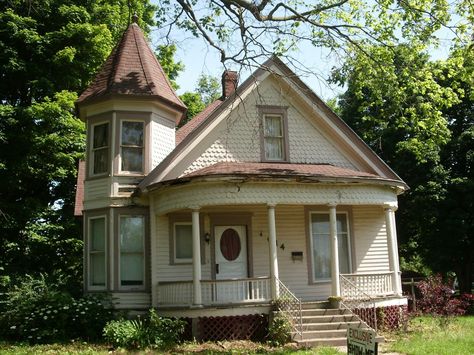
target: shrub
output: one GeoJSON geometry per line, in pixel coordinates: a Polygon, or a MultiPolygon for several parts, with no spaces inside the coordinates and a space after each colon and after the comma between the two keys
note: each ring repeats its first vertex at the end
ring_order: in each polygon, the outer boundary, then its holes
{"type": "Polygon", "coordinates": [[[280,346],[285,344],[291,341],[291,334],[292,328],[290,320],[284,315],[278,312],[272,319],[269,326],[267,338],[270,344],[274,346],[280,346]]]}
{"type": "Polygon", "coordinates": [[[185,322],[181,320],[177,319],[164,318],[160,317],[156,314],[155,310],[151,309],[147,318],[138,318],[134,320],[121,320],[111,321],[104,326],[103,335],[108,342],[112,343],[114,347],[121,347],[129,349],[143,349],[149,347],[154,347],[161,348],[169,346],[179,342],[180,336],[184,333],[185,327],[185,322]]]}
{"type": "Polygon", "coordinates": [[[100,337],[102,329],[106,322],[110,320],[112,315],[111,311],[104,306],[104,299],[97,296],[92,296],[76,299],[66,292],[59,291],[57,285],[47,282],[42,274],[38,279],[28,276],[18,285],[13,287],[6,295],[6,311],[0,315],[0,324],[4,337],[17,340],[24,340],[34,343],[41,343],[55,341],[61,341],[79,338],[86,340],[94,340],[100,337]]]}
{"type": "Polygon", "coordinates": [[[467,305],[464,301],[458,298],[454,297],[454,290],[446,284],[443,283],[440,275],[429,276],[425,281],[419,282],[417,286],[419,289],[421,294],[421,298],[418,302],[418,306],[421,312],[435,316],[441,316],[440,321],[442,325],[445,325],[451,316],[461,315],[465,313],[467,305]]]}
{"type": "Polygon", "coordinates": [[[474,315],[474,294],[463,294],[461,297],[461,298],[466,305],[466,314],[470,315],[474,315]]]}

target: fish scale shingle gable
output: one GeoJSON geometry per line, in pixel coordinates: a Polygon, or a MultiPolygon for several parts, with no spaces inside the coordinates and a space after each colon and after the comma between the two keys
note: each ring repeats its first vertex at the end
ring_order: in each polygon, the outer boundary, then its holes
{"type": "Polygon", "coordinates": [[[140,28],[136,23],[132,23],[125,32],[117,46],[115,47],[110,55],[95,78],[85,91],[80,96],[76,103],[79,105],[113,95],[123,95],[155,98],[163,100],[181,111],[185,111],[186,107],[174,91],[167,77],[153,52],[149,46],[140,28]]]}

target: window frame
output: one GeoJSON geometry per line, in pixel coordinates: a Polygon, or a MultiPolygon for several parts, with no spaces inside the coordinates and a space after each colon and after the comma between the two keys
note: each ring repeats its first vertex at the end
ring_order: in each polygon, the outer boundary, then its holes
{"type": "Polygon", "coordinates": [[[87,217],[87,289],[90,291],[106,290],[108,286],[108,272],[107,268],[108,264],[108,249],[109,245],[108,238],[108,219],[106,214],[96,215],[87,217]],[[92,285],[92,278],[91,257],[92,252],[91,248],[92,244],[91,236],[92,238],[91,227],[92,223],[90,222],[95,219],[104,219],[104,251],[102,252],[104,255],[104,285],[92,285]]]}
{"type": "MultiPolygon", "coordinates": [[[[147,286],[147,257],[146,253],[147,247],[146,248],[147,238],[147,219],[145,214],[137,213],[119,213],[117,217],[118,224],[117,225],[117,259],[116,264],[117,276],[118,290],[138,291],[145,290],[147,286]],[[120,227],[121,223],[121,218],[126,218],[128,217],[138,217],[142,218],[143,222],[142,229],[142,250],[141,255],[143,256],[142,261],[143,280],[141,285],[122,285],[121,268],[122,249],[121,248],[121,232],[120,227]]],[[[127,254],[138,254],[137,252],[129,253],[127,254]]]]}
{"type": "Polygon", "coordinates": [[[111,124],[109,120],[102,120],[97,122],[91,123],[90,128],[89,156],[89,177],[98,177],[107,176],[110,174],[111,156],[111,151],[112,147],[111,140],[111,124]],[[99,173],[94,173],[95,161],[95,152],[102,149],[108,149],[107,160],[107,166],[106,171],[99,173]],[[106,129],[108,137],[107,138],[107,146],[98,148],[94,148],[95,128],[101,125],[107,125],[107,129],[106,129]]]}
{"type": "MultiPolygon", "coordinates": [[[[329,211],[319,210],[310,210],[307,215],[308,215],[308,236],[309,240],[308,261],[309,259],[308,266],[310,275],[309,280],[310,284],[330,283],[332,278],[319,279],[315,277],[314,268],[313,246],[312,215],[317,214],[323,215],[327,215],[329,220],[329,211]]],[[[353,268],[352,261],[352,245],[351,238],[352,240],[350,211],[344,210],[336,211],[336,216],[341,214],[345,215],[347,230],[345,233],[347,233],[347,246],[348,256],[347,254],[348,261],[349,273],[352,273],[353,268]]],[[[337,231],[339,237],[341,233],[337,231]]],[[[331,247],[331,240],[329,244],[331,247]]]]}
{"type": "Polygon", "coordinates": [[[192,250],[192,222],[182,221],[174,221],[172,225],[172,241],[173,245],[172,256],[172,260],[173,264],[181,264],[179,265],[188,264],[192,264],[192,256],[189,258],[183,259],[185,258],[177,258],[176,255],[177,248],[176,243],[176,226],[179,225],[187,225],[191,226],[191,252],[192,250]]]}
{"type": "Polygon", "coordinates": [[[119,121],[119,126],[118,149],[118,157],[119,155],[118,164],[118,173],[125,175],[145,175],[145,166],[146,158],[145,160],[146,149],[145,151],[146,143],[146,123],[144,119],[122,118],[119,121]],[[142,123],[142,127],[143,129],[142,133],[143,137],[142,142],[142,146],[128,145],[123,145],[122,142],[123,123],[126,122],[137,122],[142,123]],[[122,149],[124,148],[137,148],[135,149],[141,148],[142,156],[141,167],[141,171],[137,171],[125,170],[122,169],[123,157],[122,149]]]}
{"type": "Polygon", "coordinates": [[[289,143],[288,122],[287,106],[277,106],[259,105],[257,106],[260,118],[260,139],[261,161],[265,162],[286,163],[290,161],[289,143]],[[266,156],[266,138],[265,133],[266,117],[269,116],[281,116],[282,142],[282,159],[268,159],[266,156]]]}

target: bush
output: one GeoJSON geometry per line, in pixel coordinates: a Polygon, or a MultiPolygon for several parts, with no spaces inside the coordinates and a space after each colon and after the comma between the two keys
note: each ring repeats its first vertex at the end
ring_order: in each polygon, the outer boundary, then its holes
{"type": "Polygon", "coordinates": [[[292,327],[290,322],[288,318],[284,315],[278,312],[271,321],[269,326],[267,338],[269,342],[272,346],[280,346],[285,344],[291,341],[291,335],[292,327]]]}
{"type": "Polygon", "coordinates": [[[463,294],[461,297],[461,298],[466,305],[466,314],[470,315],[474,315],[474,294],[463,294]]]}
{"type": "Polygon", "coordinates": [[[13,287],[6,295],[6,310],[0,316],[0,327],[3,331],[3,337],[16,340],[24,340],[34,343],[40,343],[56,341],[62,341],[79,338],[86,340],[95,340],[99,338],[103,327],[112,317],[112,312],[104,306],[104,299],[92,296],[76,299],[66,292],[59,291],[57,285],[46,281],[43,275],[38,278],[28,276],[18,285],[13,287]]]}
{"type": "Polygon", "coordinates": [[[133,320],[121,320],[111,321],[104,326],[103,334],[107,342],[112,343],[114,347],[121,347],[129,349],[143,349],[149,347],[154,347],[161,348],[168,347],[179,342],[180,336],[184,333],[185,327],[185,322],[178,319],[172,319],[159,317],[153,309],[150,309],[148,317],[144,319],[140,318],[133,320]]]}
{"type": "Polygon", "coordinates": [[[448,321],[449,317],[464,314],[466,311],[467,303],[459,298],[454,297],[454,290],[446,284],[443,283],[440,275],[429,276],[425,281],[420,281],[417,286],[419,289],[421,294],[421,298],[418,302],[418,307],[422,313],[440,317],[441,324],[443,325],[448,321]]]}

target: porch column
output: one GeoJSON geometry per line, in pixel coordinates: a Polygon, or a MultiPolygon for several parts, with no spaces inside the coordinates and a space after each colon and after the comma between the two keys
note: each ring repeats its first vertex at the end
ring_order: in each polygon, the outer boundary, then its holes
{"type": "Polygon", "coordinates": [[[279,297],[279,285],[278,281],[279,275],[277,255],[276,227],[275,218],[275,205],[268,204],[268,217],[269,239],[270,267],[272,299],[275,300],[279,297]]]}
{"type": "Polygon", "coordinates": [[[200,238],[199,215],[199,208],[192,209],[192,232],[193,266],[193,306],[202,306],[201,279],[201,265],[200,238]]]}
{"type": "Polygon", "coordinates": [[[401,296],[402,292],[399,263],[398,250],[397,237],[395,219],[395,213],[396,207],[386,205],[384,209],[385,213],[386,229],[390,268],[393,273],[393,277],[392,281],[393,285],[393,290],[396,295],[401,296]]]}
{"type": "Polygon", "coordinates": [[[332,286],[331,290],[333,296],[340,296],[339,266],[338,245],[337,227],[336,204],[329,204],[329,234],[331,245],[331,272],[332,286]]]}

